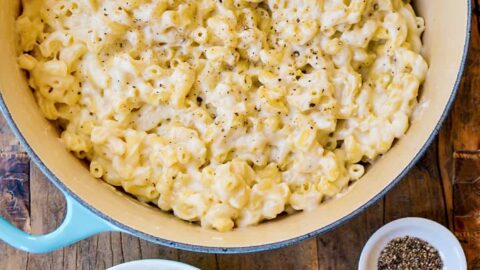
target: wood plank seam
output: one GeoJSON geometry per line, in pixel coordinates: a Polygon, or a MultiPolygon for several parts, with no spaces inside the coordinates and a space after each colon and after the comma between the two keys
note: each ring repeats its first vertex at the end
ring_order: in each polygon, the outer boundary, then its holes
{"type": "Polygon", "coordinates": [[[475,151],[471,150],[462,150],[453,152],[454,164],[453,186],[454,190],[453,204],[454,206],[454,232],[462,244],[469,263],[469,269],[480,269],[480,255],[477,253],[480,248],[480,175],[480,150],[475,151]]]}
{"type": "Polygon", "coordinates": [[[441,187],[442,197],[443,197],[444,209],[444,213],[446,222],[446,226],[451,229],[453,228],[453,223],[452,214],[453,204],[451,199],[452,193],[452,186],[450,181],[445,181],[442,176],[442,169],[440,165],[439,152],[440,154],[439,144],[439,140],[437,140],[436,143],[432,144],[433,146],[431,147],[436,147],[437,152],[436,153],[436,157],[434,161],[435,163],[436,169],[439,175],[438,180],[441,187]]]}
{"type": "Polygon", "coordinates": [[[19,228],[30,233],[31,229],[30,218],[30,196],[29,183],[30,179],[29,174],[30,169],[29,164],[30,159],[26,153],[18,152],[0,152],[0,214],[19,228]]]}

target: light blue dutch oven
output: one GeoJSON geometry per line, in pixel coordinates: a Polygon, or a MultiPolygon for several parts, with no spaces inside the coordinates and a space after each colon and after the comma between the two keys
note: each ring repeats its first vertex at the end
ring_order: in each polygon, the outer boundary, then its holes
{"type": "Polygon", "coordinates": [[[49,252],[61,248],[98,233],[109,231],[125,232],[156,243],[171,247],[200,252],[231,253],[253,252],[283,247],[326,232],[347,221],[380,198],[397,183],[419,159],[433,140],[453,101],[459,85],[467,53],[470,27],[471,2],[463,0],[418,0],[414,1],[418,13],[425,18],[427,29],[424,35],[424,54],[431,67],[421,94],[421,102],[427,105],[423,112],[417,114],[407,134],[383,157],[374,164],[368,171],[345,195],[325,203],[313,211],[303,212],[248,228],[243,228],[224,233],[203,229],[197,225],[184,222],[153,207],[139,203],[125,194],[90,176],[85,166],[70,154],[58,139],[58,134],[50,123],[43,118],[27,85],[24,76],[17,67],[14,34],[14,21],[19,5],[17,1],[0,0],[0,77],[0,107],[9,125],[31,157],[44,173],[65,195],[67,203],[67,213],[63,224],[54,232],[44,235],[29,235],[0,218],[0,239],[21,250],[37,253],[49,252]]]}

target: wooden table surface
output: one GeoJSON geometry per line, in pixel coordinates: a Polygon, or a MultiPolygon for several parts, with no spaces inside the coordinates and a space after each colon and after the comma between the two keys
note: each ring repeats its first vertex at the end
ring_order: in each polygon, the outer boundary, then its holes
{"type": "MultiPolygon", "coordinates": [[[[480,269],[480,151],[480,112],[478,108],[480,101],[480,36],[478,30],[478,20],[474,18],[468,65],[456,103],[438,138],[429,149],[424,157],[402,182],[377,203],[344,225],[325,235],[279,250],[252,254],[232,255],[199,254],[158,246],[126,234],[116,233],[104,233],[50,254],[38,255],[18,251],[0,242],[0,269],[102,269],[124,262],[138,259],[159,258],[178,260],[205,269],[356,269],[360,251],[371,234],[385,223],[402,217],[417,216],[432,219],[449,227],[461,241],[467,254],[470,269],[480,269]]],[[[0,118],[0,213],[25,230],[34,233],[44,233],[54,230],[63,220],[65,202],[61,194],[48,181],[26,155],[7,127],[4,120],[0,118]]]]}

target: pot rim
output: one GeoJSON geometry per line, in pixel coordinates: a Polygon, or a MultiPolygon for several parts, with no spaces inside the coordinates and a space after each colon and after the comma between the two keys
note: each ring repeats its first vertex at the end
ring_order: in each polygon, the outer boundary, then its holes
{"type": "Polygon", "coordinates": [[[460,86],[463,74],[466,66],[471,36],[472,4],[470,0],[466,0],[467,4],[467,28],[462,58],[456,80],[446,106],[442,113],[438,122],[425,143],[405,168],[382,190],[370,200],[352,212],[332,223],[306,234],[286,240],[267,244],[244,247],[209,247],[172,241],[144,233],[115,220],[101,212],[74,193],[48,168],[38,156],[21,133],[7,107],[2,94],[0,92],[0,110],[5,118],[7,123],[14,134],[26,151],[30,157],[51,182],[66,195],[73,198],[86,208],[98,216],[124,231],[128,233],[148,241],[168,247],[189,251],[205,253],[236,254],[265,251],[277,249],[295,244],[300,242],[328,232],[349,221],[378,201],[380,199],[403,179],[425,153],[435,139],[439,132],[443,123],[451,110],[460,86]]]}

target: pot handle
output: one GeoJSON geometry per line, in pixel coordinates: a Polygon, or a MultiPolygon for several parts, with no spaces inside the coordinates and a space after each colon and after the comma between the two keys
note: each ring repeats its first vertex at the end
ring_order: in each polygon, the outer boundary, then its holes
{"type": "Polygon", "coordinates": [[[66,214],[63,223],[53,232],[43,235],[31,235],[19,229],[0,216],[0,240],[4,241],[8,244],[18,249],[33,253],[47,253],[67,246],[96,234],[109,231],[122,231],[122,230],[93,213],[70,196],[66,195],[66,201],[67,205],[66,214]]]}

